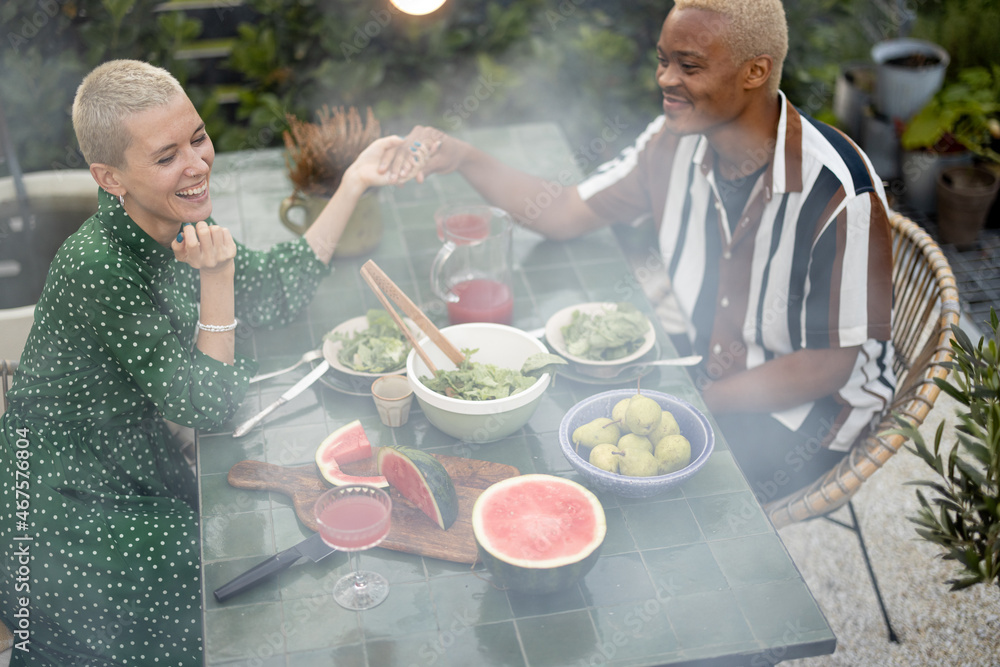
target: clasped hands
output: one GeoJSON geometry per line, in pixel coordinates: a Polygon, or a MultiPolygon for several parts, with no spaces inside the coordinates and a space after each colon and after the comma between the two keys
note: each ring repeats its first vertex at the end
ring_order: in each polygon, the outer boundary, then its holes
{"type": "Polygon", "coordinates": [[[456,169],[462,158],[462,142],[446,141],[448,135],[434,127],[416,126],[401,142],[394,150],[388,150],[383,154],[378,166],[378,173],[384,174],[387,179],[387,184],[400,185],[411,179],[423,184],[425,177],[433,173],[448,173],[456,169]]]}

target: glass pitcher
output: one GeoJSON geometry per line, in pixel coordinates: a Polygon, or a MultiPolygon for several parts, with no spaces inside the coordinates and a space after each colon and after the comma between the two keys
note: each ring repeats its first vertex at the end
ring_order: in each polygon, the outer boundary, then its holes
{"type": "Polygon", "coordinates": [[[513,293],[511,279],[513,220],[506,211],[486,205],[460,205],[441,208],[435,216],[439,238],[444,242],[431,267],[430,283],[436,295],[446,303],[450,323],[487,322],[511,324],[513,311],[513,293]]]}

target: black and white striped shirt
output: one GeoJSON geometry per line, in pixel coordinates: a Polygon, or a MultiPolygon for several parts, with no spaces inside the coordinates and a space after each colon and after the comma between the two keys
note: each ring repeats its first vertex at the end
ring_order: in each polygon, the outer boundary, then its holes
{"type": "Polygon", "coordinates": [[[833,128],[799,113],[782,94],[775,157],[757,179],[739,221],[728,221],[714,168],[715,154],[703,135],[677,136],[663,130],[664,118],[659,116],[619,158],[604,165],[578,186],[580,195],[599,216],[625,223],[650,214],[659,225],[659,252],[671,278],[676,297],[689,323],[689,336],[697,352],[706,355],[705,371],[716,380],[803,348],[862,347],[848,383],[834,395],[773,414],[786,427],[835,450],[846,450],[859,433],[887,407],[893,392],[891,329],[891,238],[884,190],[867,157],[849,138],[833,128]]]}

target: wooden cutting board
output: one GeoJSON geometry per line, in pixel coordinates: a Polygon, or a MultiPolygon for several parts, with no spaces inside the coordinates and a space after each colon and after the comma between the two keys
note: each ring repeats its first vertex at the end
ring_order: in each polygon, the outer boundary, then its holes
{"type": "MultiPolygon", "coordinates": [[[[394,489],[388,489],[393,500],[392,523],[388,537],[379,545],[384,548],[461,563],[476,563],[477,551],[471,524],[472,506],[483,490],[494,483],[520,474],[517,468],[506,464],[434,454],[452,477],[458,499],[458,518],[446,532],[394,489]]],[[[311,510],[318,496],[332,487],[321,475],[315,464],[287,467],[252,460],[244,460],[232,466],[227,478],[231,486],[244,489],[279,492],[291,498],[298,519],[310,530],[318,530],[311,510]]],[[[349,474],[361,476],[375,475],[373,458],[344,465],[343,470],[349,474]]]]}

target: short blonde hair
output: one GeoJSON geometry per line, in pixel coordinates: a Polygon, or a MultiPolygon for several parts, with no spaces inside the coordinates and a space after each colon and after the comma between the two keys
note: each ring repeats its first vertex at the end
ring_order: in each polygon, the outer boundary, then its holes
{"type": "Polygon", "coordinates": [[[728,30],[724,31],[723,38],[732,53],[736,63],[741,63],[761,55],[770,55],[775,63],[768,84],[770,92],[776,94],[779,89],[783,65],[788,49],[788,32],[786,16],[781,0],[675,0],[675,9],[694,8],[716,13],[728,19],[728,30]]]}
{"type": "Polygon", "coordinates": [[[184,92],[176,78],[164,69],[137,60],[113,60],[98,66],[86,76],[77,91],[72,108],[72,121],[80,148],[88,164],[99,163],[121,168],[126,166],[125,153],[131,142],[131,133],[124,128],[126,119],[132,114],[167,104],[173,97],[184,92]]]}

